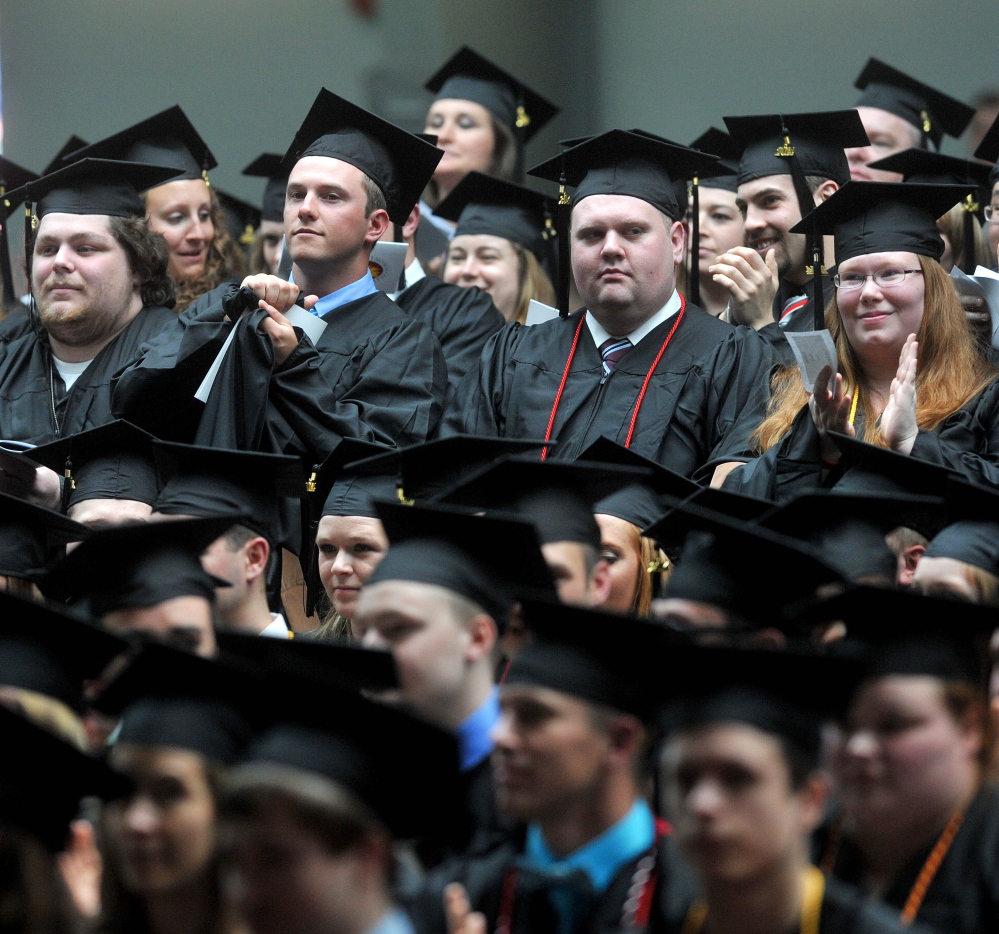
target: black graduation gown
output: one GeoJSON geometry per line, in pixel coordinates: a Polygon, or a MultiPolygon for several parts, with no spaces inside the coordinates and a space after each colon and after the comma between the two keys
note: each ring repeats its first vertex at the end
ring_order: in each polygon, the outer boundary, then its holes
{"type": "MultiPolygon", "coordinates": [[[[945,419],[932,431],[919,430],[911,455],[952,469],[971,482],[999,485],[999,378],[964,406],[945,419]]],[[[831,487],[842,477],[842,469],[831,470],[823,478],[819,438],[806,405],[795,418],[787,434],[763,455],[732,471],[725,480],[724,489],[781,503],[821,487],[831,487]]],[[[862,435],[862,416],[859,412],[855,428],[862,435]]]]}
{"type": "Polygon", "coordinates": [[[24,304],[19,302],[0,321],[0,343],[9,343],[32,330],[32,320],[30,311],[24,304]]]}
{"type": "Polygon", "coordinates": [[[40,444],[105,424],[113,419],[110,398],[110,385],[114,374],[139,356],[141,346],[176,321],[176,313],[161,307],[144,308],[116,337],[105,346],[78,378],[68,393],[53,363],[50,345],[45,330],[29,330],[7,343],[0,343],[0,438],[40,444]]]}
{"type": "Polygon", "coordinates": [[[323,316],[328,326],[315,347],[305,334],[283,365],[275,366],[270,338],[256,330],[265,312],[251,311],[235,325],[225,320],[227,304],[239,287],[229,283],[199,298],[181,317],[179,330],[148,347],[145,355],[117,379],[114,394],[115,412],[158,435],[215,446],[298,454],[311,464],[323,460],[342,436],[400,446],[420,443],[434,434],[442,412],[446,388],[446,369],[438,342],[428,328],[411,320],[381,291],[342,306],[323,316]],[[234,325],[238,331],[204,407],[192,397],[234,325]],[[178,424],[189,434],[187,438],[177,437],[178,424]]]}
{"type": "MultiPolygon", "coordinates": [[[[999,791],[987,787],[978,794],[969,807],[952,844],[931,883],[916,918],[916,924],[940,934],[995,934],[999,929],[999,791]]],[[[934,840],[912,859],[891,883],[882,900],[898,917],[934,844],[934,840]]],[[[858,885],[863,881],[863,869],[859,854],[848,838],[844,838],[838,849],[833,869],[835,878],[858,885]]]]}
{"type": "Polygon", "coordinates": [[[430,276],[426,276],[398,293],[395,299],[397,305],[413,319],[424,323],[438,337],[447,367],[449,391],[454,392],[469,369],[476,365],[488,339],[505,325],[506,321],[493,303],[489,294],[477,288],[463,288],[430,276]]]}
{"type": "MultiPolygon", "coordinates": [[[[637,420],[631,449],[687,476],[709,478],[715,464],[751,456],[747,440],[765,415],[771,357],[767,346],[750,328],[734,328],[690,304],[655,370],[637,420]]],[[[445,431],[504,437],[543,439],[582,312],[529,327],[513,324],[492,337],[477,367],[467,375],[446,420],[445,431]]],[[[604,378],[601,356],[585,322],[581,326],[577,348],[558,409],[551,437],[559,442],[550,457],[571,461],[602,434],[624,444],[642,385],[676,319],[671,317],[653,330],[619,362],[611,374],[604,378]]]]}

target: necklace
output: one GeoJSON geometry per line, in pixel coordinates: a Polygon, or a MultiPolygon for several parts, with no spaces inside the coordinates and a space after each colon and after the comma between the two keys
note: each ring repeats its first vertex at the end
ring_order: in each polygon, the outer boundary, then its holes
{"type": "MultiPolygon", "coordinates": [[[[680,293],[680,307],[675,316],[675,320],[650,368],[646,375],[634,406],[624,447],[629,448],[633,437],[639,413],[651,379],[685,313],[686,303],[685,297],[680,293]]],[[[580,317],[550,415],[544,441],[550,442],[557,412],[573,361],[585,319],[586,311],[580,317]]],[[[545,447],[541,454],[541,461],[546,460],[549,448],[545,447]]]]}
{"type": "MultiPolygon", "coordinates": [[[[822,873],[816,866],[808,866],[803,875],[803,894],[800,925],[800,934],[819,934],[819,928],[825,881],[822,873]]],[[[700,934],[708,914],[708,908],[705,902],[698,900],[688,910],[680,934],[700,934]]]]}

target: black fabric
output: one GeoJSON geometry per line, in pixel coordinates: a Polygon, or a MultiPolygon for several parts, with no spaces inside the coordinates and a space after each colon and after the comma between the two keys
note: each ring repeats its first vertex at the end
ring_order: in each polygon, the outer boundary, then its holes
{"type": "Polygon", "coordinates": [[[283,156],[273,153],[264,153],[244,168],[241,174],[253,177],[262,177],[267,179],[261,201],[261,220],[283,222],[283,218],[288,172],[282,168],[283,156]]]}
{"type": "Polygon", "coordinates": [[[957,185],[972,184],[980,188],[987,187],[991,166],[975,160],[959,158],[924,149],[910,148],[868,164],[870,168],[902,174],[905,182],[933,184],[952,184],[957,185]]]}
{"type": "Polygon", "coordinates": [[[999,523],[992,521],[962,521],[951,524],[939,532],[929,544],[924,556],[949,558],[969,564],[993,574],[999,575],[999,523]]]}
{"type": "Polygon", "coordinates": [[[37,579],[65,550],[67,543],[84,540],[91,532],[88,528],[59,513],[0,492],[0,575],[29,580],[37,579]]]}
{"type": "MultiPolygon", "coordinates": [[[[725,324],[690,305],[655,370],[636,421],[631,449],[686,477],[710,479],[715,463],[746,458],[750,453],[749,437],[765,416],[771,354],[755,332],[725,324]]],[[[469,372],[447,414],[443,431],[516,438],[544,438],[579,320],[579,313],[529,327],[512,325],[496,334],[485,348],[478,367],[469,372]]],[[[602,358],[584,323],[550,437],[558,442],[549,459],[572,460],[603,434],[623,444],[627,437],[636,401],[647,374],[675,322],[672,318],[653,330],[617,364],[611,375],[604,380],[602,358]]]]}
{"type": "Polygon", "coordinates": [[[355,474],[339,477],[332,486],[323,506],[322,516],[357,516],[373,518],[379,517],[374,503],[378,500],[391,499],[396,493],[396,485],[392,478],[385,475],[360,476],[355,474]]]}
{"type": "Polygon", "coordinates": [[[122,717],[116,743],[180,748],[196,752],[208,759],[226,764],[235,762],[252,737],[252,730],[236,709],[226,704],[195,698],[153,698],[140,700],[128,707],[122,717]]]}
{"type": "Polygon", "coordinates": [[[48,163],[42,171],[42,175],[46,175],[67,164],[75,160],[70,158],[73,153],[82,148],[88,145],[88,142],[75,134],[71,134],[70,136],[48,163]]]}

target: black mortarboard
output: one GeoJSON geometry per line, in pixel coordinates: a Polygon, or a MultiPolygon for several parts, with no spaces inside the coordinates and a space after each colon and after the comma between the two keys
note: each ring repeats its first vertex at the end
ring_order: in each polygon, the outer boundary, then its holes
{"type": "Polygon", "coordinates": [[[872,168],[902,174],[906,183],[912,183],[986,186],[991,167],[978,161],[954,157],[926,149],[910,148],[868,164],[872,168]]]}
{"type": "Polygon", "coordinates": [[[540,440],[485,437],[459,434],[432,440],[360,460],[349,467],[359,474],[367,473],[394,476],[401,499],[420,502],[426,499],[506,455],[541,450],[553,444],[540,440]]]}
{"type": "Polygon", "coordinates": [[[790,230],[797,233],[806,233],[814,229],[820,234],[833,234],[835,242],[835,257],[838,264],[849,258],[872,253],[901,251],[919,254],[938,260],[943,252],[943,242],[935,221],[975,189],[971,186],[849,181],[790,230]]]}
{"type": "Polygon", "coordinates": [[[999,495],[994,489],[950,478],[947,482],[946,498],[951,514],[951,523],[939,530],[927,547],[924,557],[947,557],[972,565],[995,575],[999,575],[999,495]]]}
{"type": "Polygon", "coordinates": [[[395,223],[403,225],[431,178],[443,154],[443,150],[323,88],[319,93],[298,131],[284,158],[284,164],[289,171],[299,159],[309,156],[322,156],[347,162],[366,174],[382,191],[386,199],[389,217],[395,223]]]}
{"type": "Polygon", "coordinates": [[[470,172],[433,211],[435,215],[458,223],[453,236],[485,234],[504,238],[530,251],[549,268],[554,261],[552,245],[555,235],[553,221],[555,210],[555,200],[532,189],[479,172],[470,172]]]}
{"type": "Polygon", "coordinates": [[[559,113],[560,109],[523,82],[467,46],[463,46],[424,84],[425,88],[435,94],[435,99],[469,100],[482,106],[500,123],[506,126],[523,142],[527,142],[559,113]]]}
{"type": "MultiPolygon", "coordinates": [[[[4,193],[18,189],[38,179],[39,175],[18,165],[5,157],[0,156],[0,193],[4,193]]],[[[17,206],[12,202],[6,205],[7,209],[17,206]]]]}
{"type": "Polygon", "coordinates": [[[298,457],[250,451],[231,450],[158,441],[152,445],[160,488],[154,510],[162,515],[208,517],[243,515],[241,523],[265,536],[274,545],[280,545],[294,552],[298,550],[298,500],[306,493],[303,466],[298,457]]]}
{"type": "Polygon", "coordinates": [[[112,799],[126,796],[133,786],[127,779],[111,770],[105,763],[83,752],[38,725],[0,705],[0,742],[7,751],[0,766],[0,820],[33,835],[51,852],[56,853],[65,848],[71,822],[78,817],[81,799],[90,796],[112,799]]]}
{"type": "Polygon", "coordinates": [[[649,719],[661,703],[661,671],[673,646],[685,639],[659,624],[637,618],[544,601],[524,600],[522,606],[524,623],[535,637],[518,654],[511,664],[503,683],[507,685],[528,684],[553,689],[597,704],[633,714],[644,720],[649,719]]]}
{"type": "Polygon", "coordinates": [[[130,648],[130,641],[97,625],[60,612],[54,608],[0,591],[0,684],[22,688],[57,699],[76,711],[82,710],[84,682],[99,677],[113,659],[130,648]]]}
{"type": "Polygon", "coordinates": [[[267,178],[261,202],[261,220],[283,222],[283,216],[288,176],[288,171],[283,165],[283,158],[280,154],[264,153],[254,160],[241,171],[243,175],[267,178]]]}
{"type": "Polygon", "coordinates": [[[139,196],[140,192],[176,177],[176,169],[150,164],[92,158],[83,158],[78,161],[29,183],[11,194],[9,200],[19,199],[36,205],[36,217],[41,218],[50,213],[117,216],[144,216],[145,208],[139,196]]]}
{"type": "Polygon", "coordinates": [[[97,531],[59,562],[38,585],[49,598],[74,603],[88,599],[90,612],[97,617],[118,609],[153,606],[179,596],[196,595],[214,601],[214,589],[222,583],[203,570],[199,557],[209,545],[243,517],[183,520],[166,520],[113,527],[97,531]]]}
{"type": "Polygon", "coordinates": [[[762,526],[809,543],[849,581],[877,575],[893,583],[897,573],[897,558],[885,542],[885,535],[900,526],[916,529],[938,528],[946,521],[947,507],[943,498],[899,494],[869,493],[814,492],[794,498],[760,520],[762,526]]]}
{"type": "Polygon", "coordinates": [[[941,495],[948,477],[954,475],[948,468],[910,455],[905,455],[834,431],[831,436],[842,455],[841,466],[845,471],[843,478],[835,485],[837,492],[866,493],[904,493],[929,496],[941,495]]]}
{"type": "Polygon", "coordinates": [[[149,118],[95,143],[83,147],[74,154],[77,158],[115,159],[170,167],[179,171],[171,180],[203,178],[207,181],[207,171],[216,167],[218,163],[205,142],[180,107],[176,105],[149,118]]]}
{"type": "Polygon", "coordinates": [[[7,218],[10,211],[23,201],[23,196],[13,199],[6,195],[6,191],[22,189],[30,182],[36,180],[39,176],[0,155],[0,284],[4,306],[15,307],[16,295],[14,291],[12,270],[10,260],[7,218]]]}
{"type": "Polygon", "coordinates": [[[542,543],[573,541],[600,549],[601,536],[592,511],[596,503],[626,486],[651,477],[651,471],[640,467],[596,464],[579,460],[572,462],[540,461],[533,457],[512,455],[504,457],[459,481],[435,497],[436,501],[516,515],[533,524],[542,543]]]}
{"type": "Polygon", "coordinates": [[[988,130],[973,154],[975,158],[985,160],[993,164],[989,173],[988,186],[991,189],[999,179],[999,116],[988,129],[988,130]]]}
{"type": "Polygon", "coordinates": [[[969,680],[984,687],[987,665],[988,639],[996,627],[995,608],[956,600],[920,595],[916,591],[855,586],[828,599],[812,601],[797,608],[794,613],[795,620],[805,624],[822,624],[834,621],[845,622],[848,640],[868,645],[871,665],[870,677],[893,675],[929,675],[943,678],[969,680]]]}
{"type": "Polygon", "coordinates": [[[393,654],[388,651],[365,648],[353,643],[314,639],[298,636],[292,639],[269,638],[230,631],[216,632],[216,637],[223,659],[227,656],[234,656],[265,668],[280,672],[292,678],[299,676],[330,683],[341,689],[382,691],[398,687],[398,677],[393,654]]]}
{"type": "Polygon", "coordinates": [[[956,138],[962,134],[974,116],[974,108],[921,82],[875,58],[870,58],[853,85],[864,92],[854,105],[880,109],[899,116],[918,130],[924,143],[929,138],[938,150],[944,133],[956,138]]]}
{"type": "Polygon", "coordinates": [[[42,172],[42,175],[47,175],[59,168],[74,161],[71,156],[80,149],[88,145],[87,141],[76,135],[72,134],[66,141],[45,167],[42,172]]]}
{"type": "Polygon", "coordinates": [[[554,594],[550,571],[545,563],[534,527],[530,523],[510,518],[471,515],[439,507],[407,506],[397,503],[380,503],[377,508],[390,544],[389,551],[368,580],[368,585],[387,580],[402,580],[439,586],[464,596],[485,610],[500,628],[504,627],[511,603],[518,595],[554,594]]]}
{"type": "Polygon", "coordinates": [[[97,427],[38,446],[26,454],[33,460],[65,477],[63,496],[65,509],[89,499],[126,499],[153,505],[156,501],[158,486],[152,455],[152,436],[126,421],[114,421],[97,427]]]}
{"type": "Polygon", "coordinates": [[[236,760],[250,741],[254,729],[265,725],[268,702],[266,685],[243,666],[216,659],[209,659],[161,644],[148,643],[118,676],[109,682],[92,704],[100,712],[123,717],[115,743],[176,747],[194,751],[210,759],[229,764],[236,760]]]}
{"type": "Polygon", "coordinates": [[[0,493],[0,575],[34,581],[39,580],[53,563],[64,554],[66,544],[84,540],[91,534],[90,529],[70,519],[63,514],[28,502],[12,495],[0,493]]]}
{"type": "Polygon", "coordinates": [[[580,455],[579,460],[642,468],[651,471],[651,475],[637,483],[630,484],[595,503],[593,507],[593,513],[615,516],[643,529],[663,514],[664,497],[682,499],[694,494],[701,488],[697,483],[642,456],[605,436],[601,436],[580,455]]]}
{"type": "Polygon", "coordinates": [[[717,168],[726,169],[726,173],[698,179],[702,187],[722,188],[735,193],[739,187],[737,178],[742,151],[742,147],[736,143],[729,134],[712,126],[690,144],[691,148],[717,156],[721,160],[717,168]]]}
{"type": "Polygon", "coordinates": [[[227,230],[235,241],[246,247],[252,244],[256,229],[260,224],[262,216],[261,209],[257,206],[220,189],[216,186],[215,190],[225,219],[227,230]]]}

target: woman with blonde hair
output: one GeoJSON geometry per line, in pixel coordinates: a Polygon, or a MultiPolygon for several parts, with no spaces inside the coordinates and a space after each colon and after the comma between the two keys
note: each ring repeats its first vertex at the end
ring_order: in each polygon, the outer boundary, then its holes
{"type": "Polygon", "coordinates": [[[837,351],[838,373],[823,367],[810,394],[795,369],[776,374],[769,413],[753,437],[762,455],[731,471],[724,488],[782,503],[814,488],[833,486],[842,473],[835,435],[839,433],[945,466],[973,481],[999,481],[999,393],[996,369],[979,354],[951,281],[938,262],[944,248],[935,220],[970,192],[967,186],[850,182],[793,230],[834,234],[837,260],[836,291],[826,310],[826,321],[837,351]]]}

